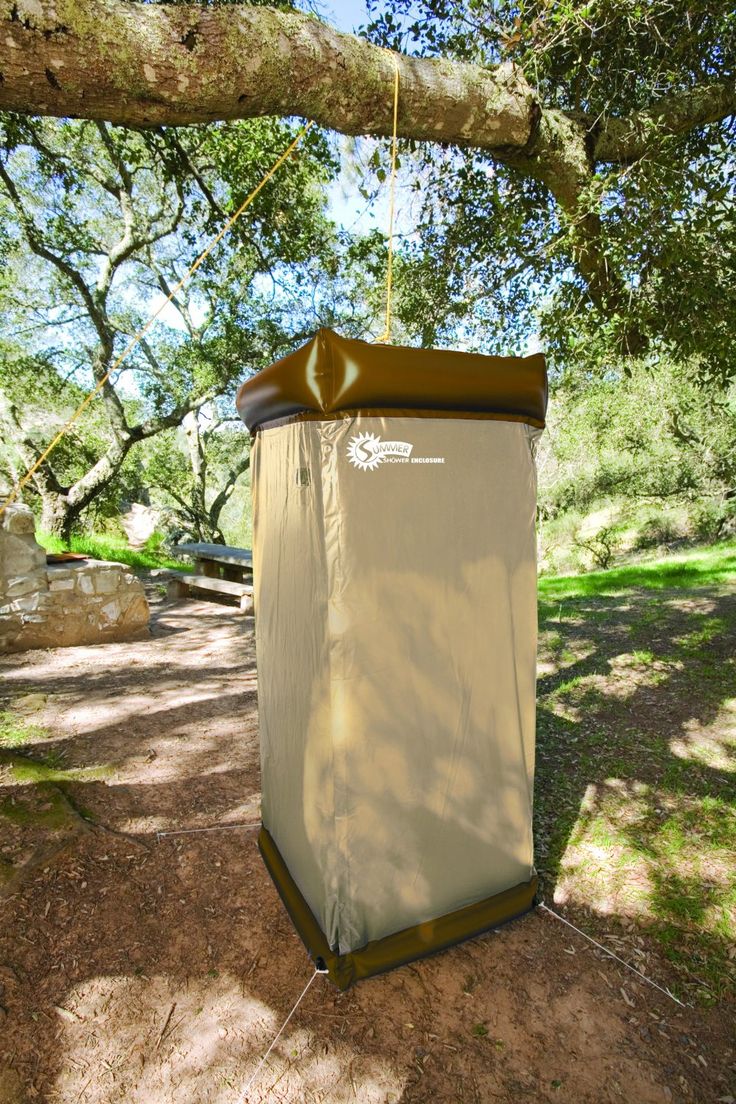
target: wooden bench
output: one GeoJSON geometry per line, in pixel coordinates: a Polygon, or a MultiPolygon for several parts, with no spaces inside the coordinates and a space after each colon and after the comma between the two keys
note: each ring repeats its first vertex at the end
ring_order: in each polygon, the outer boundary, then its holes
{"type": "Polygon", "coordinates": [[[239,599],[240,611],[245,614],[253,613],[253,586],[245,583],[232,581],[201,574],[177,574],[168,582],[168,598],[180,598],[187,597],[192,589],[207,590],[234,597],[239,599]]]}

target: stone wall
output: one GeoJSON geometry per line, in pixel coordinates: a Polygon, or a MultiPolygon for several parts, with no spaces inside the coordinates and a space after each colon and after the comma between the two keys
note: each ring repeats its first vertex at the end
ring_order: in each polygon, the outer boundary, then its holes
{"type": "Polygon", "coordinates": [[[20,651],[32,648],[59,647],[139,638],[148,634],[149,611],[142,585],[126,565],[88,559],[47,565],[45,551],[36,543],[33,513],[27,506],[11,505],[0,518],[0,652],[20,651]]]}

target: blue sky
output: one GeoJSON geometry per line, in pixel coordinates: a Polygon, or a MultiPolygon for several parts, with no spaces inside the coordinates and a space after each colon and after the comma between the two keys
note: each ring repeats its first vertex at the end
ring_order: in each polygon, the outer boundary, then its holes
{"type": "MultiPolygon", "coordinates": [[[[388,186],[381,189],[374,202],[368,206],[357,190],[355,175],[350,166],[351,154],[348,141],[336,134],[336,140],[340,145],[343,170],[339,178],[330,190],[330,212],[335,221],[344,228],[357,232],[364,233],[376,228],[388,230],[388,186]]],[[[344,32],[354,32],[369,22],[365,0],[322,0],[322,17],[344,32]]],[[[397,232],[406,233],[411,230],[410,219],[402,206],[399,186],[396,226],[397,232]]],[[[390,140],[382,140],[378,144],[384,155],[385,166],[388,170],[390,162],[390,140]]],[[[372,140],[361,140],[362,149],[369,155],[376,143],[372,140]]],[[[387,88],[387,97],[392,95],[392,88],[387,88]]]]}
{"type": "Polygon", "coordinates": [[[328,0],[324,8],[324,15],[330,22],[341,30],[351,32],[367,22],[367,14],[364,0],[328,0]]]}

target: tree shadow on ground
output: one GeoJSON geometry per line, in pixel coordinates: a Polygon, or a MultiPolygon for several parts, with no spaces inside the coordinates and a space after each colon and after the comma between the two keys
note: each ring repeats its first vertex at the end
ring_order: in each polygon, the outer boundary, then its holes
{"type": "MultiPolygon", "coordinates": [[[[7,1010],[0,1050],[0,1100],[4,1067],[19,1078],[18,1100],[239,1103],[248,1077],[309,977],[310,965],[257,854],[253,831],[239,830],[155,840],[160,829],[230,822],[256,815],[260,790],[251,625],[196,620],[191,606],[187,630],[162,640],[104,649],[78,673],[51,668],[43,655],[9,668],[17,688],[49,693],[50,734],[30,752],[52,757],[73,776],[63,784],[77,806],[114,831],[86,830],[6,900],[6,925],[0,929],[0,1002],[7,1010]],[[74,778],[74,772],[102,767],[111,774],[74,778]]],[[[281,1040],[251,1100],[374,1103],[538,1099],[593,1104],[622,1098],[662,1102],[691,1078],[688,1099],[707,1100],[723,1095],[722,1051],[706,1050],[710,1066],[694,1079],[690,1062],[718,1037],[718,1020],[674,1010],[602,960],[587,964],[585,947],[572,957],[553,922],[531,916],[500,931],[339,994],[319,978],[281,1040]]],[[[653,646],[648,596],[567,604],[542,620],[543,633],[558,632],[540,688],[537,812],[540,860],[549,896],[571,879],[564,856],[595,820],[614,778],[656,818],[655,795],[707,797],[728,787],[715,767],[675,755],[669,745],[690,735],[689,725],[711,725],[726,693],[717,672],[712,688],[696,698],[681,666],[644,662],[659,681],[643,679],[617,696],[583,680],[620,671],[619,657],[653,646]]],[[[733,599],[712,593],[690,612],[679,609],[680,596],[656,596],[664,611],[663,646],[700,615],[733,621],[733,599]]],[[[691,890],[688,871],[666,868],[653,888],[659,908],[673,910],[667,896],[691,890]]],[[[625,825],[657,859],[660,819],[625,825]]],[[[568,885],[568,909],[584,912],[568,885]]],[[[5,795],[23,787],[5,776],[5,795]]]]}
{"type": "Polygon", "coordinates": [[[537,764],[535,798],[536,852],[545,894],[584,914],[586,910],[609,920],[633,921],[654,936],[676,969],[681,988],[697,988],[704,999],[733,994],[734,974],[728,956],[732,944],[736,888],[727,855],[736,841],[733,803],[736,798],[736,750],[717,723],[734,694],[734,641],[736,637],[736,596],[721,589],[695,591],[637,592],[618,597],[569,599],[540,610],[540,652],[543,673],[538,684],[537,764]]]}

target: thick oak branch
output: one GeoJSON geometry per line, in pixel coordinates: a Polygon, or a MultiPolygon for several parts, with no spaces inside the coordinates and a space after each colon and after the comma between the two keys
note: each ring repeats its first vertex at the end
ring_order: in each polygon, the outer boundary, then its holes
{"type": "Polygon", "coordinates": [[[475,146],[544,181],[569,211],[582,181],[597,162],[626,162],[641,156],[656,135],[681,133],[731,115],[736,108],[736,93],[729,83],[714,83],[675,94],[623,119],[609,118],[593,137],[585,121],[543,106],[519,67],[509,63],[488,67],[394,54],[353,35],[343,34],[309,14],[244,4],[219,6],[144,4],[121,0],[0,0],[0,107],[25,113],[92,118],[135,126],[172,125],[268,115],[300,115],[347,134],[387,135],[391,132],[394,62],[401,74],[398,132],[403,137],[475,146]]]}
{"type": "MultiPolygon", "coordinates": [[[[389,52],[356,37],[340,33],[311,15],[252,6],[144,5],[117,0],[0,0],[0,107],[23,112],[103,119],[126,125],[182,124],[267,115],[302,115],[344,133],[385,135],[391,133],[394,62],[389,52]]],[[[485,148],[523,147],[529,139],[534,120],[534,96],[520,69],[508,64],[485,68],[446,61],[398,56],[401,73],[400,134],[414,138],[469,143],[485,148]]]]}
{"type": "Polygon", "coordinates": [[[709,85],[698,86],[660,99],[648,108],[623,119],[609,118],[601,129],[593,146],[593,158],[595,162],[627,163],[642,157],[659,136],[686,133],[698,127],[718,121],[736,113],[736,86],[732,83],[714,83],[709,85]]]}

